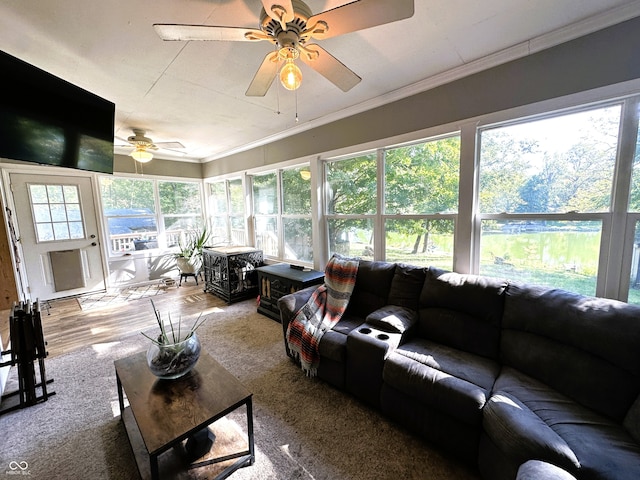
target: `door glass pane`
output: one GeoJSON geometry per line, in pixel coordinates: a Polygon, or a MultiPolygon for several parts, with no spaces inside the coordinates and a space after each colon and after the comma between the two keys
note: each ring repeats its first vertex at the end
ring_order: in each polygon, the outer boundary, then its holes
{"type": "Polygon", "coordinates": [[[482,213],[564,213],[572,211],[583,212],[608,212],[610,207],[613,173],[617,150],[621,106],[614,106],[481,131],[480,172],[480,209],[482,213]]]}
{"type": "Polygon", "coordinates": [[[560,288],[587,295],[595,295],[602,225],[600,221],[510,221],[506,222],[483,220],[482,225],[480,269],[481,274],[505,279],[521,281],[560,288]]]}
{"type": "Polygon", "coordinates": [[[29,191],[37,242],[54,241],[85,238],[85,234],[79,196],[78,186],[73,185],[29,185],[29,191]]]}
{"type": "Polygon", "coordinates": [[[434,266],[448,270],[453,270],[454,220],[430,219],[413,220],[405,219],[390,219],[385,221],[386,243],[385,261],[398,262],[422,266],[434,266]]]}
{"type": "Polygon", "coordinates": [[[330,255],[336,253],[347,256],[373,260],[373,219],[328,219],[329,239],[329,245],[330,255]]]}
{"type": "Polygon", "coordinates": [[[221,215],[227,213],[227,197],[226,193],[225,182],[218,182],[216,183],[209,184],[209,206],[211,215],[221,215]]]}

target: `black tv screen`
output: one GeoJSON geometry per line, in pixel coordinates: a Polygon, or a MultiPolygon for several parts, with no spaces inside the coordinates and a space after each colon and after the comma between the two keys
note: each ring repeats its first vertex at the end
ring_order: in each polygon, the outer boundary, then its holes
{"type": "Polygon", "coordinates": [[[16,160],[60,166],[104,173],[113,173],[113,144],[115,104],[14,57],[0,50],[0,69],[2,73],[4,89],[0,89],[0,157],[16,160]]]}

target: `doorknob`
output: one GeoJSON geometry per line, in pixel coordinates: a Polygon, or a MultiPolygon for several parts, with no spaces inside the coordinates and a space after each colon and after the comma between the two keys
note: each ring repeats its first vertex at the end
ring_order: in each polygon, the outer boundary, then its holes
{"type": "Polygon", "coordinates": [[[97,243],[96,242],[92,242],[91,245],[92,246],[97,246],[97,243]]]}

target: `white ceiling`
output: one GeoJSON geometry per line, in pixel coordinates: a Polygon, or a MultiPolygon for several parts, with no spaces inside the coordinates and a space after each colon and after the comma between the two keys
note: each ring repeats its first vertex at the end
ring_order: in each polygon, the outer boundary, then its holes
{"type": "MultiPolygon", "coordinates": [[[[415,15],[408,19],[317,42],[363,78],[361,82],[346,94],[320,75],[301,64],[304,79],[298,92],[288,92],[275,82],[265,97],[246,97],[244,93],[265,55],[273,48],[269,42],[164,42],[155,34],[152,23],[202,24],[258,28],[261,0],[0,0],[0,49],[109,100],[116,104],[116,137],[125,138],[132,135],[132,128],[143,128],[155,142],[180,141],[186,148],[182,158],[165,151],[156,152],[157,157],[206,161],[300,131],[424,89],[435,84],[564,41],[640,15],[640,0],[415,0],[415,15]],[[295,122],[296,100],[299,122],[295,122]]],[[[314,14],[344,4],[348,0],[305,0],[314,14]]],[[[128,153],[130,149],[115,148],[117,153],[128,153]]]]}

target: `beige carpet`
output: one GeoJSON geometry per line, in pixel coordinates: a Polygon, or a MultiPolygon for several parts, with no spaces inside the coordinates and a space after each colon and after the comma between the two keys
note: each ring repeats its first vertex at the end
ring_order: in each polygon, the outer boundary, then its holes
{"type": "MultiPolygon", "coordinates": [[[[217,308],[199,332],[204,349],[222,364],[253,392],[256,452],[256,464],[233,473],[231,479],[382,480],[386,479],[477,480],[477,475],[356,400],[316,379],[307,378],[285,355],[280,324],[255,312],[255,300],[217,308]]],[[[9,471],[9,465],[24,467],[33,479],[137,479],[138,474],[125,431],[120,421],[113,361],[147,348],[146,339],[141,335],[132,335],[119,341],[101,344],[47,360],[47,373],[55,382],[49,387],[57,393],[47,401],[0,417],[0,476],[9,471]]],[[[195,470],[188,473],[169,475],[165,472],[163,478],[204,478],[203,473],[195,470]]],[[[228,420],[243,428],[243,414],[228,415],[228,420]]]]}

